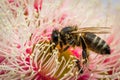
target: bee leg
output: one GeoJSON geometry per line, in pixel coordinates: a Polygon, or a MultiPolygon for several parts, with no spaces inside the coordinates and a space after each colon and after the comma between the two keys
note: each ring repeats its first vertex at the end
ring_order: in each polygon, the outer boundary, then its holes
{"type": "Polygon", "coordinates": [[[66,46],[66,47],[62,50],[65,51],[70,47],[70,45],[74,44],[74,39],[69,42],[69,45],[66,46]]]}
{"type": "Polygon", "coordinates": [[[82,51],[83,63],[84,64],[86,64],[88,59],[87,47],[85,42],[83,38],[81,37],[80,36],[82,47],[83,50],[82,51]]]}
{"type": "Polygon", "coordinates": [[[83,64],[86,64],[87,62],[87,54],[85,50],[83,50],[82,53],[83,60],[83,64]]]}
{"type": "Polygon", "coordinates": [[[67,46],[62,50],[65,51],[71,46],[67,45],[69,46],[67,46]]]}
{"type": "Polygon", "coordinates": [[[79,73],[81,73],[82,75],[83,71],[83,70],[80,64],[80,62],[77,58],[76,65],[78,67],[79,73]]]}
{"type": "Polygon", "coordinates": [[[60,43],[60,47],[62,50],[63,47],[63,43],[61,41],[60,43]]]}

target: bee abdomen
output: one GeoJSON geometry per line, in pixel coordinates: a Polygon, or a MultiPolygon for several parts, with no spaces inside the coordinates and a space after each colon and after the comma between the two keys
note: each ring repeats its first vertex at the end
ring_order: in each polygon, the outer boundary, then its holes
{"type": "Polygon", "coordinates": [[[92,33],[85,33],[85,35],[83,36],[87,45],[89,49],[95,52],[102,54],[110,54],[110,47],[109,46],[104,40],[92,33]]]}

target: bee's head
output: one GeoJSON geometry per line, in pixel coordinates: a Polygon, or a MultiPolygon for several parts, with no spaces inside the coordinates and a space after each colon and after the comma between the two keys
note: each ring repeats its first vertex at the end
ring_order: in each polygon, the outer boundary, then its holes
{"type": "Polygon", "coordinates": [[[53,30],[51,37],[52,38],[52,42],[53,42],[57,45],[58,44],[59,36],[59,31],[55,29],[56,30],[53,30]]]}

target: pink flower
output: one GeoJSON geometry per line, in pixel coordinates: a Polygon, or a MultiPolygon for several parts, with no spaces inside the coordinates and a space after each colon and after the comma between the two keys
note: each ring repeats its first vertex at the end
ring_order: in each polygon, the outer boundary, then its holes
{"type": "Polygon", "coordinates": [[[119,35],[120,37],[119,29],[120,25],[119,21],[120,21],[119,9],[115,7],[108,8],[103,7],[102,2],[98,1],[94,1],[92,0],[88,1],[82,0],[83,1],[75,0],[40,0],[1,0],[0,3],[0,58],[0,78],[4,80],[10,79],[17,80],[57,80],[59,79],[64,80],[85,80],[92,79],[90,80],[105,79],[119,79],[120,73],[119,65],[120,65],[119,57],[120,57],[120,41],[119,35]],[[89,60],[87,65],[82,65],[83,69],[84,67],[84,72],[80,75],[76,64],[76,58],[81,60],[81,51],[82,51],[80,47],[75,48],[71,47],[66,51],[62,53],[60,53],[59,48],[59,46],[58,46],[50,52],[50,47],[54,45],[55,44],[49,44],[49,43],[51,39],[51,33],[54,28],[60,30],[66,26],[72,26],[76,25],[80,28],[97,26],[95,27],[110,27],[112,28],[110,32],[112,33],[108,34],[101,34],[97,36],[99,36],[105,40],[110,45],[111,49],[111,54],[109,55],[100,55],[93,52],[90,52],[89,60]]]}

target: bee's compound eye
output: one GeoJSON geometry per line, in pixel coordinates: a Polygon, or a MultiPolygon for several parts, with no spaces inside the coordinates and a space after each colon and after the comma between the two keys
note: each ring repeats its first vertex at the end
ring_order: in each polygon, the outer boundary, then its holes
{"type": "Polygon", "coordinates": [[[59,42],[58,41],[59,34],[58,30],[54,30],[52,33],[52,41],[55,43],[59,42]]]}
{"type": "Polygon", "coordinates": [[[54,40],[58,40],[58,34],[54,34],[53,38],[54,40]]]}

